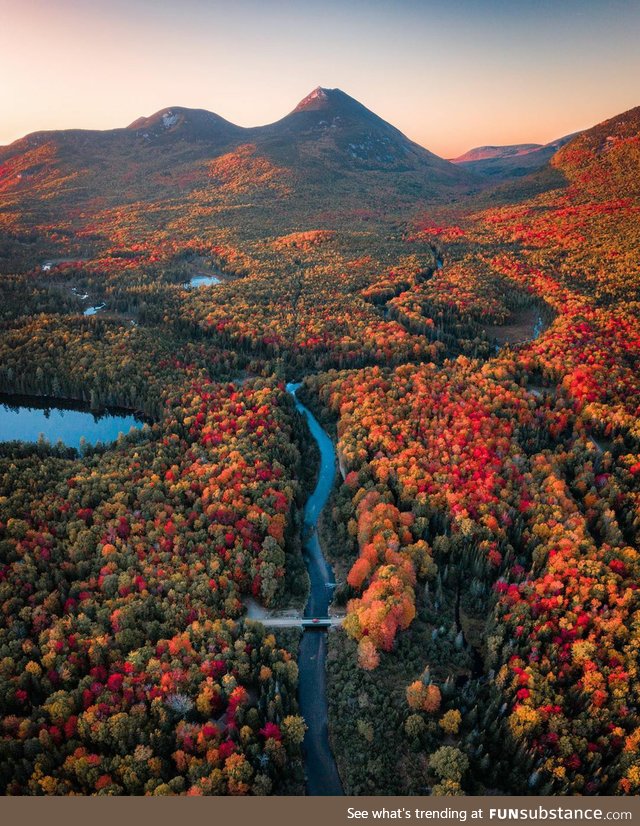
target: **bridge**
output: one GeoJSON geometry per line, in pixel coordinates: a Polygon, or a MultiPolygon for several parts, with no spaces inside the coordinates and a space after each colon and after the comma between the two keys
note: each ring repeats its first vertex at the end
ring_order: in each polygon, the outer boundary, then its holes
{"type": "MultiPolygon", "coordinates": [[[[266,627],[299,628],[304,629],[338,627],[342,624],[345,616],[321,617],[308,617],[302,616],[302,612],[297,610],[271,611],[265,608],[252,597],[246,596],[242,600],[246,610],[246,619],[259,622],[266,627]]],[[[330,583],[331,587],[335,587],[335,583],[330,583]]]]}
{"type": "Polygon", "coordinates": [[[341,627],[344,617],[321,617],[317,618],[297,617],[281,617],[255,617],[251,618],[260,623],[266,627],[283,628],[302,628],[303,630],[312,629],[326,629],[334,627],[341,627]]]}
{"type": "Polygon", "coordinates": [[[326,628],[342,624],[342,619],[326,617],[322,618],[303,618],[301,622],[303,629],[308,628],[326,628]]]}

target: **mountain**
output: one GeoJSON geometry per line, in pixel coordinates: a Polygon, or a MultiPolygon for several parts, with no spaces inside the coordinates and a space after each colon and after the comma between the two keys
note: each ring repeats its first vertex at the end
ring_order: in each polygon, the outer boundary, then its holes
{"type": "Polygon", "coordinates": [[[118,129],[99,131],[77,129],[34,133],[0,149],[0,222],[23,229],[62,226],[67,233],[87,232],[87,227],[104,227],[106,210],[137,209],[139,222],[163,221],[169,216],[186,228],[196,208],[218,214],[228,211],[227,222],[241,221],[255,233],[265,230],[260,223],[278,221],[282,228],[321,224],[325,227],[344,226],[345,216],[366,213],[383,216],[428,202],[448,201],[479,186],[478,178],[410,141],[405,135],[344,92],[318,87],[282,119],[266,126],[243,129],[208,111],[172,106],[118,129]]]}
{"type": "Polygon", "coordinates": [[[384,169],[395,168],[403,170],[414,169],[434,173],[453,182],[468,181],[448,162],[409,140],[404,134],[341,90],[318,87],[300,102],[291,113],[279,121],[261,129],[260,134],[264,146],[274,152],[279,147],[291,157],[293,152],[301,152],[310,157],[318,156],[354,168],[384,169]]]}
{"type": "Polygon", "coordinates": [[[453,163],[476,175],[497,180],[519,177],[530,174],[543,167],[560,148],[574,138],[579,132],[552,141],[544,145],[538,144],[521,144],[501,146],[484,146],[475,148],[452,160],[453,163]]]}
{"type": "Polygon", "coordinates": [[[336,207],[357,199],[359,206],[372,210],[388,211],[400,206],[404,208],[417,200],[449,200],[480,186],[477,178],[413,142],[397,129],[341,90],[318,87],[306,97],[283,119],[254,131],[252,138],[261,152],[274,163],[290,169],[296,182],[296,190],[304,193],[304,198],[322,199],[322,192],[330,186],[336,207]]]}

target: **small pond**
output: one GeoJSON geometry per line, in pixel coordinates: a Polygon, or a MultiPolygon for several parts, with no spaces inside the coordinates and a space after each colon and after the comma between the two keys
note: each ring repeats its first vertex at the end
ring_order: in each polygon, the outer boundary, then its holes
{"type": "Polygon", "coordinates": [[[95,315],[106,307],[106,303],[101,303],[103,304],[88,307],[83,311],[84,316],[91,316],[95,315]]]}
{"type": "Polygon", "coordinates": [[[198,274],[193,276],[188,282],[185,282],[183,286],[187,289],[195,289],[208,286],[212,286],[221,283],[221,279],[215,275],[198,274]]]}

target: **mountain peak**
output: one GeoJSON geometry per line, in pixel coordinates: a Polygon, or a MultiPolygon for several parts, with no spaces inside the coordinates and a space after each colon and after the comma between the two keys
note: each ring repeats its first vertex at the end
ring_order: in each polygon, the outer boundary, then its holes
{"type": "Polygon", "coordinates": [[[313,125],[332,124],[335,128],[339,124],[343,126],[349,121],[352,125],[356,122],[365,125],[397,130],[357,100],[338,88],[327,88],[319,86],[297,104],[292,112],[282,120],[286,122],[292,119],[295,124],[313,125]]]}
{"type": "Polygon", "coordinates": [[[224,124],[234,126],[217,114],[201,109],[193,109],[177,106],[162,109],[148,117],[144,116],[131,123],[127,128],[131,130],[138,130],[156,126],[165,130],[169,130],[190,124],[207,125],[217,125],[224,124]]]}
{"type": "Polygon", "coordinates": [[[328,104],[332,93],[338,92],[340,90],[331,90],[318,86],[304,98],[300,101],[293,111],[295,112],[313,110],[325,108],[328,104]]]}
{"type": "Polygon", "coordinates": [[[141,117],[128,126],[127,130],[135,132],[139,138],[148,143],[159,141],[163,143],[178,140],[184,140],[192,142],[204,142],[210,145],[222,146],[227,142],[240,136],[245,131],[240,127],[236,126],[218,115],[206,110],[174,106],[163,109],[148,117],[141,117]]]}

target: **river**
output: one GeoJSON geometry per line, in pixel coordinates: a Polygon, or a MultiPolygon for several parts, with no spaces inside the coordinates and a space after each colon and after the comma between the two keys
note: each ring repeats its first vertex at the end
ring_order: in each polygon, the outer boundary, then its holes
{"type": "MultiPolygon", "coordinates": [[[[343,789],[329,742],[325,663],[327,651],[327,631],[311,629],[303,633],[298,652],[299,681],[298,696],[301,713],[307,725],[303,748],[308,795],[318,796],[343,795],[343,789]]],[[[317,533],[318,518],[326,504],[333,486],[336,472],[336,460],[332,441],[312,414],[297,398],[296,392],[300,384],[289,383],[286,389],[293,395],[298,412],[305,416],[312,435],[319,447],[321,460],[317,483],[304,508],[303,553],[310,579],[310,593],[304,612],[305,617],[327,617],[335,581],[333,572],[322,552],[317,533]]]]}

